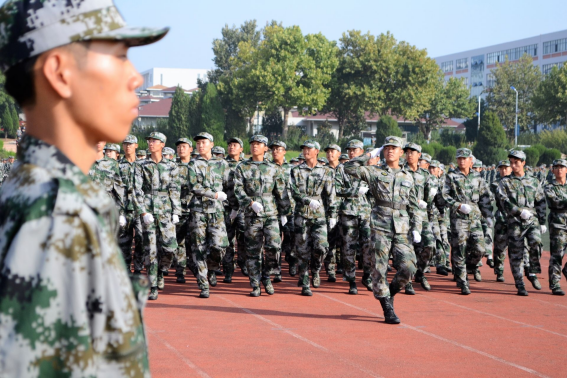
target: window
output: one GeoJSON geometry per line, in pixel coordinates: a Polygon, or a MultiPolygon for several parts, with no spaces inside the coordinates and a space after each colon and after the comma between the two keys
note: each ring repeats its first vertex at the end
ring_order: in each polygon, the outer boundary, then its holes
{"type": "Polygon", "coordinates": [[[561,39],[549,41],[543,43],[543,54],[551,54],[560,52],[567,51],[567,38],[563,38],[565,39],[561,39]]]}
{"type": "Polygon", "coordinates": [[[451,72],[453,72],[453,61],[449,61],[441,63],[441,68],[444,73],[451,72]]]}
{"type": "Polygon", "coordinates": [[[486,76],[487,87],[491,88],[494,87],[496,81],[494,75],[491,73],[490,73],[486,75],[486,76]]]}
{"type": "Polygon", "coordinates": [[[468,88],[469,84],[469,79],[470,78],[466,77],[461,78],[463,79],[463,82],[468,88]]]}
{"type": "Polygon", "coordinates": [[[457,59],[456,62],[456,69],[459,70],[468,69],[468,58],[463,58],[461,59],[457,59]]]}
{"type": "Polygon", "coordinates": [[[552,71],[553,67],[561,68],[564,64],[564,62],[556,62],[558,63],[554,63],[543,65],[542,66],[542,72],[544,76],[547,76],[552,71]]]}
{"type": "Polygon", "coordinates": [[[507,57],[509,61],[519,60],[525,53],[533,57],[537,56],[537,44],[534,44],[525,46],[506,50],[499,51],[487,54],[487,64],[504,63],[507,57]]]}

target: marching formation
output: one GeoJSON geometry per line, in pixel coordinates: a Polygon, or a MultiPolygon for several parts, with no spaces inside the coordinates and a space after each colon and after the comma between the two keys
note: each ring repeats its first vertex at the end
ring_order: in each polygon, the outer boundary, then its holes
{"type": "Polygon", "coordinates": [[[506,248],[518,295],[527,296],[524,275],[536,290],[542,290],[536,274],[541,273],[541,234],[546,232],[546,200],[549,207],[549,225],[552,238],[549,286],[554,295],[565,295],[560,287],[562,258],[567,244],[567,160],[556,160],[550,172],[529,173],[525,169],[526,155],[520,150],[510,150],[508,160],[499,162],[497,169],[485,169],[466,147],[456,151],[457,166],[448,168],[421,151],[421,146],[393,136],[386,138],[382,147],[365,150],[362,141],[352,139],[347,145],[345,155],[337,144],[325,146],[326,158],[319,158],[321,147],[317,141],[304,141],[300,156],[288,163],[285,158],[287,144],[258,135],[250,137],[251,158],[244,158],[242,139],[230,138],[227,151],[214,145],[214,138],[206,132],[176,141],[177,151],[165,147],[166,136],[152,131],[147,138],[149,151],[139,151],[136,137],[129,135],[122,144],[124,157],[117,161],[120,145],[99,143],[99,157],[89,173],[92,179],[102,185],[119,210],[118,240],[127,266],[137,275],[146,267],[151,287],[148,299],[156,300],[165,283],[164,277],[174,265],[178,283],[185,283],[188,271],[193,274],[201,291],[199,296],[207,299],[221,274],[223,283],[230,284],[236,267],[250,280],[251,296],[260,297],[262,285],[268,295],[276,293],[273,283],[282,282],[282,256],[289,266],[288,274],[296,279],[302,295],[309,296],[321,285],[321,270],[325,269],[329,282],[335,282],[338,275],[348,282],[348,294],[358,295],[356,268],[362,269],[361,283],[381,302],[387,324],[401,322],[394,312],[393,299],[399,292],[415,294],[411,281],[418,283],[427,291],[432,290],[426,276],[434,266],[438,275],[448,276],[450,272],[462,294],[471,294],[470,276],[479,282],[482,257],[493,268],[498,282],[502,283],[506,248]],[[392,268],[396,273],[389,283],[387,274],[392,268]]]}

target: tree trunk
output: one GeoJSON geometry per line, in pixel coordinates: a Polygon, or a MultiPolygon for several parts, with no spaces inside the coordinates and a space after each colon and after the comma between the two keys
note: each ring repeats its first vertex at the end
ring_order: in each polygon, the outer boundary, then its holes
{"type": "Polygon", "coordinates": [[[285,141],[287,139],[288,127],[288,117],[290,109],[288,108],[283,108],[284,115],[283,120],[283,124],[282,131],[283,129],[282,138],[285,141]]]}
{"type": "Polygon", "coordinates": [[[344,123],[345,123],[344,119],[340,118],[337,117],[338,125],[339,125],[339,129],[338,140],[341,140],[344,136],[344,123]]]}

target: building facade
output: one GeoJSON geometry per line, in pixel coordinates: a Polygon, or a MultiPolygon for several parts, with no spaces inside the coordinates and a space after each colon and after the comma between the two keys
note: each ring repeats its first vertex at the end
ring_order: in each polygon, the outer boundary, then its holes
{"type": "Polygon", "coordinates": [[[137,91],[142,91],[154,86],[173,87],[180,86],[184,88],[192,89],[197,87],[197,80],[207,81],[207,73],[208,69],[189,69],[167,68],[153,68],[140,73],[144,79],[144,83],[137,91]]]}

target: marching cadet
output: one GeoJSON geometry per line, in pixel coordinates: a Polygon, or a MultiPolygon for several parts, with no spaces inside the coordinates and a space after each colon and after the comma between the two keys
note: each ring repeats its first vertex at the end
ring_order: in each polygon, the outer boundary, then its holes
{"type": "Polygon", "coordinates": [[[563,256],[567,247],[567,167],[567,160],[563,159],[553,160],[552,171],[555,177],[551,182],[545,184],[544,191],[550,212],[548,217],[548,221],[550,229],[550,238],[551,246],[549,268],[549,285],[553,295],[558,295],[562,296],[566,293],[560,288],[561,276],[562,271],[567,279],[567,262],[561,270],[563,256]]]}
{"type": "Polygon", "coordinates": [[[471,294],[467,274],[467,269],[474,271],[475,275],[481,275],[477,266],[485,251],[484,236],[480,219],[483,215],[489,224],[493,225],[491,198],[488,186],[479,173],[472,170],[472,153],[470,149],[460,147],[456,154],[458,168],[447,173],[442,191],[442,198],[450,210],[451,232],[451,260],[457,285],[461,290],[462,294],[466,295],[471,294]]]}
{"type": "Polygon", "coordinates": [[[146,151],[144,150],[138,150],[136,153],[137,160],[146,159],[146,151]]]}
{"type": "Polygon", "coordinates": [[[300,146],[305,162],[291,169],[291,192],[296,204],[294,220],[294,237],[298,262],[299,277],[298,286],[302,288],[302,296],[312,296],[309,279],[309,269],[311,269],[313,287],[318,288],[320,284],[320,270],[329,247],[327,235],[327,217],[331,229],[335,227],[337,221],[336,216],[335,193],[333,171],[328,167],[322,165],[316,160],[320,150],[319,142],[307,140],[300,146]]]}
{"type": "MultiPolygon", "coordinates": [[[[338,221],[334,228],[331,228],[328,224],[328,233],[329,249],[324,261],[324,266],[328,277],[327,282],[336,282],[336,273],[337,263],[340,263],[342,256],[341,250],[342,248],[342,244],[339,223],[338,221]]],[[[336,175],[339,165],[339,159],[341,152],[340,146],[333,144],[329,144],[324,150],[326,154],[327,166],[333,170],[334,175],[336,175]]],[[[334,207],[339,208],[343,200],[341,197],[336,197],[337,203],[334,207]]]]}
{"type": "Polygon", "coordinates": [[[215,271],[219,269],[224,257],[228,241],[224,217],[224,201],[228,199],[227,193],[229,186],[229,177],[230,169],[226,160],[213,157],[212,152],[214,145],[214,138],[210,133],[202,132],[193,138],[199,155],[189,163],[189,190],[193,195],[189,206],[190,212],[190,223],[188,229],[191,246],[191,253],[197,276],[197,281],[201,291],[199,297],[204,298],[209,298],[210,294],[209,284],[214,287],[218,284],[215,271]]]}
{"type": "Polygon", "coordinates": [[[536,177],[526,174],[524,170],[526,156],[523,151],[514,149],[509,151],[508,156],[512,172],[509,176],[502,178],[497,189],[497,198],[507,219],[508,233],[508,244],[510,263],[516,286],[519,296],[528,296],[523,280],[524,268],[523,262],[525,241],[527,241],[529,256],[529,268],[528,279],[536,290],[541,290],[541,286],[535,273],[541,273],[540,259],[542,250],[541,234],[546,232],[545,219],[546,206],[545,197],[541,183],[536,177]]]}
{"type": "Polygon", "coordinates": [[[165,147],[162,152],[163,158],[167,159],[168,160],[173,160],[175,155],[175,151],[171,148],[169,147],[165,147]]]}
{"type": "Polygon", "coordinates": [[[248,273],[252,289],[251,296],[256,297],[261,295],[260,282],[264,285],[267,294],[274,295],[274,289],[270,279],[271,274],[281,275],[280,261],[281,241],[279,222],[285,227],[290,210],[290,205],[284,173],[278,166],[264,159],[265,148],[268,144],[267,138],[261,135],[254,135],[249,140],[252,158],[244,161],[237,165],[234,175],[234,193],[245,218],[245,242],[248,273]]]}
{"type": "MultiPolygon", "coordinates": [[[[102,186],[113,200],[119,212],[119,223],[120,227],[124,227],[126,223],[126,219],[124,216],[124,185],[121,178],[118,162],[114,159],[108,157],[104,154],[104,150],[107,145],[106,142],[102,141],[97,143],[98,158],[89,171],[89,175],[92,180],[102,186]]],[[[114,146],[112,151],[115,151],[114,146]]]]}
{"type": "Polygon", "coordinates": [[[120,153],[120,146],[117,144],[108,143],[110,144],[106,144],[105,149],[105,156],[110,159],[115,160],[117,161],[120,153]]]}
{"type": "Polygon", "coordinates": [[[441,192],[440,188],[441,184],[441,173],[439,160],[431,160],[428,164],[428,170],[431,175],[432,186],[431,184],[430,194],[434,199],[427,209],[429,222],[431,223],[432,229],[436,242],[436,253],[434,261],[436,268],[436,273],[440,275],[448,276],[447,265],[447,255],[449,251],[445,251],[445,244],[441,233],[443,218],[441,214],[444,210],[444,208],[439,209],[437,205],[441,196],[441,192]]]}
{"type": "MultiPolygon", "coordinates": [[[[486,220],[482,217],[481,221],[485,242],[485,251],[483,256],[487,258],[487,265],[492,268],[494,268],[493,251],[493,228],[489,226],[486,220]]],[[[482,178],[482,167],[483,165],[481,160],[475,159],[472,169],[480,174],[482,178]]],[[[494,200],[493,196],[493,192],[491,190],[491,202],[494,200]]],[[[496,176],[493,182],[495,182],[499,179],[496,176]]],[[[479,265],[482,266],[482,262],[479,262],[479,265]]],[[[476,275],[475,279],[480,276],[476,275]]],[[[490,187],[491,183],[487,183],[490,187]]]]}
{"type": "Polygon", "coordinates": [[[135,167],[135,179],[134,188],[136,201],[135,205],[138,216],[142,217],[143,223],[144,245],[144,258],[151,285],[150,300],[156,300],[158,296],[158,290],[164,290],[164,275],[170,268],[178,246],[176,239],[175,225],[179,222],[179,218],[181,214],[179,180],[179,171],[175,162],[164,158],[162,154],[166,141],[165,135],[159,132],[151,132],[147,138],[151,158],[144,160],[137,160],[135,167]]]}
{"type": "MultiPolygon", "coordinates": [[[[360,257],[363,261],[363,272],[362,283],[368,290],[372,291],[372,281],[371,277],[372,267],[371,247],[370,204],[366,195],[369,190],[368,184],[362,179],[353,177],[345,173],[344,166],[340,165],[337,169],[335,175],[335,188],[336,196],[342,199],[339,205],[338,213],[340,218],[338,223],[342,241],[343,279],[349,283],[349,294],[358,295],[356,280],[356,260],[357,252],[360,252],[360,257]]],[[[347,143],[346,149],[349,159],[360,157],[364,152],[362,141],[354,139],[347,143]]]]}
{"type": "Polygon", "coordinates": [[[225,151],[223,147],[218,146],[214,146],[212,150],[212,154],[217,158],[224,159],[225,157],[225,151]]]}
{"type": "MultiPolygon", "coordinates": [[[[494,272],[497,277],[497,282],[505,282],[504,271],[505,254],[508,247],[508,229],[506,217],[504,211],[501,206],[500,201],[495,201],[497,209],[495,214],[494,237],[494,248],[493,252],[494,260],[494,272]]],[[[498,169],[499,173],[498,177],[494,182],[490,184],[490,188],[494,196],[496,197],[498,187],[502,179],[512,173],[512,169],[508,160],[503,160],[498,163],[498,169]]]]}
{"type": "Polygon", "coordinates": [[[340,158],[339,159],[340,164],[343,164],[350,160],[348,154],[341,154],[340,158]]]}
{"type": "Polygon", "coordinates": [[[116,240],[118,212],[105,190],[86,176],[97,157],[96,140],[120,142],[128,135],[139,101],[134,90],[142,85],[143,79],[127,57],[128,48],[157,41],[167,33],[167,29],[129,28],[111,0],[55,1],[33,1],[11,0],[0,6],[0,69],[6,76],[5,89],[18,103],[27,118],[27,130],[19,145],[18,160],[0,193],[0,298],[1,306],[0,368],[2,377],[119,376],[150,376],[145,334],[141,316],[147,292],[145,277],[135,276],[130,280],[116,240]]]}
{"type": "Polygon", "coordinates": [[[352,159],[344,165],[345,173],[366,182],[375,201],[371,214],[372,241],[371,245],[372,277],[372,285],[375,298],[379,300],[384,312],[385,322],[389,324],[399,324],[400,320],[394,312],[394,297],[410,280],[416,271],[416,257],[409,237],[411,233],[414,242],[419,242],[422,221],[418,203],[417,194],[412,175],[403,167],[398,164],[403,153],[403,141],[400,137],[390,136],[385,139],[383,147],[375,149],[371,152],[352,159]],[[388,262],[390,252],[393,257],[393,264],[397,271],[389,286],[386,279],[388,262]],[[380,166],[366,166],[369,159],[378,157],[383,149],[386,165],[380,166]]]}
{"type": "Polygon", "coordinates": [[[187,239],[189,223],[189,204],[191,200],[191,195],[188,184],[189,180],[189,163],[191,159],[191,153],[193,150],[192,142],[187,138],[179,138],[176,142],[176,147],[178,159],[176,161],[178,168],[181,214],[179,218],[179,223],[175,224],[176,232],[176,239],[178,246],[176,256],[177,263],[176,272],[176,283],[185,283],[186,268],[188,264],[190,269],[193,273],[195,269],[192,263],[190,252],[190,243],[187,239]]]}

